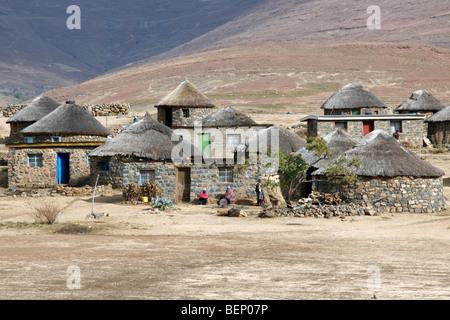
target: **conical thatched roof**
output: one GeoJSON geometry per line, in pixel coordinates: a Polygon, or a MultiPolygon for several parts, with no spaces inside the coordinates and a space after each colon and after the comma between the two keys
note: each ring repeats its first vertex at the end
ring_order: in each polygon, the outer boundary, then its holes
{"type": "MultiPolygon", "coordinates": [[[[381,130],[374,130],[362,139],[351,149],[345,152],[340,156],[350,160],[357,158],[360,162],[360,168],[350,167],[351,173],[359,176],[374,177],[386,177],[390,178],[400,176],[425,177],[439,177],[445,174],[443,170],[423,160],[416,154],[404,148],[398,141],[385,131],[381,130]]],[[[324,174],[326,170],[322,167],[314,172],[313,175],[319,175],[324,174]]]]}
{"type": "Polygon", "coordinates": [[[237,147],[236,151],[240,153],[247,152],[254,152],[265,153],[269,148],[272,152],[275,150],[280,150],[288,153],[297,151],[298,150],[306,145],[306,140],[305,140],[296,134],[287,129],[277,126],[271,126],[271,127],[261,130],[254,134],[248,141],[241,145],[237,147]],[[276,146],[272,146],[272,135],[276,135],[276,131],[278,134],[278,149],[276,146]]]}
{"type": "Polygon", "coordinates": [[[209,115],[202,120],[202,125],[205,126],[254,126],[258,124],[252,119],[238,110],[229,106],[217,111],[209,115]]]}
{"type": "MultiPolygon", "coordinates": [[[[130,125],[118,135],[113,138],[91,152],[89,156],[100,157],[104,157],[121,156],[133,158],[143,158],[151,160],[172,160],[172,152],[174,147],[178,145],[186,151],[190,149],[193,156],[196,149],[186,140],[179,142],[180,136],[174,136],[175,139],[172,138],[173,132],[170,128],[156,121],[147,113],[144,118],[130,125]]],[[[183,161],[191,157],[181,157],[183,161]]],[[[198,155],[201,155],[201,151],[199,151],[198,155]]]]}
{"type": "Polygon", "coordinates": [[[450,121],[450,105],[439,111],[424,121],[429,122],[441,122],[450,121]]]}
{"type": "Polygon", "coordinates": [[[156,102],[155,107],[215,107],[214,103],[209,99],[198,89],[190,82],[186,79],[174,90],[157,103],[156,102]]]}
{"type": "Polygon", "coordinates": [[[387,108],[384,102],[373,93],[358,83],[350,83],[343,87],[329,98],[321,107],[323,109],[349,109],[361,107],[372,107],[387,108]]]}
{"type": "Polygon", "coordinates": [[[101,124],[95,117],[78,105],[70,103],[62,104],[56,109],[45,116],[38,121],[22,130],[21,133],[28,135],[94,135],[105,136],[110,135],[113,133],[101,124]]]}
{"type": "Polygon", "coordinates": [[[301,154],[303,159],[309,164],[313,164],[315,162],[314,167],[320,168],[329,164],[337,158],[343,153],[348,150],[352,148],[357,144],[357,140],[353,138],[346,132],[342,129],[338,129],[324,137],[325,142],[326,141],[330,155],[325,159],[320,160],[316,164],[317,158],[314,151],[307,150],[306,147],[303,147],[294,154],[301,154]]]}
{"type": "Polygon", "coordinates": [[[394,111],[407,111],[412,113],[421,111],[426,112],[436,112],[445,108],[447,106],[437,99],[426,90],[422,89],[416,91],[412,93],[410,97],[401,103],[394,111]]]}
{"type": "Polygon", "coordinates": [[[41,95],[36,98],[30,103],[28,105],[17,112],[11,117],[6,121],[7,123],[16,122],[35,122],[48,114],[57,108],[62,104],[57,101],[44,95],[41,95]]]}

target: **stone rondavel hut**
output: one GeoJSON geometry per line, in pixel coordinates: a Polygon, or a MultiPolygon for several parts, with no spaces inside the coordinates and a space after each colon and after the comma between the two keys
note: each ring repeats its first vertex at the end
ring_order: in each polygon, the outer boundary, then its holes
{"type": "Polygon", "coordinates": [[[412,93],[410,97],[401,103],[394,111],[402,114],[419,113],[426,114],[427,118],[439,111],[447,107],[446,105],[430,94],[427,90],[422,89],[416,91],[412,93]]]}
{"type": "Polygon", "coordinates": [[[10,124],[10,141],[19,139],[23,140],[23,138],[20,134],[21,130],[34,123],[53,111],[61,105],[61,103],[49,97],[44,95],[40,95],[25,107],[17,112],[6,121],[6,123],[10,124]]]}
{"type": "Polygon", "coordinates": [[[351,83],[344,86],[330,97],[326,101],[321,107],[324,111],[324,115],[353,115],[376,114],[385,114],[389,113],[389,109],[383,101],[373,93],[358,83],[351,83]]]}
{"type": "Polygon", "coordinates": [[[45,188],[52,187],[58,184],[72,184],[87,183],[90,174],[89,159],[89,152],[105,142],[112,132],[101,124],[98,120],[80,106],[68,101],[34,123],[19,132],[24,136],[25,140],[5,145],[9,148],[8,157],[8,163],[9,167],[8,178],[9,187],[32,188],[45,188]]]}
{"type": "MultiPolygon", "coordinates": [[[[405,148],[386,132],[381,130],[375,130],[362,139],[351,149],[340,155],[348,160],[359,159],[360,164],[359,168],[350,167],[351,174],[357,174],[358,182],[347,184],[341,184],[323,181],[314,183],[316,191],[325,192],[338,192],[347,201],[367,201],[373,204],[380,211],[389,212],[427,213],[440,211],[445,209],[445,201],[443,193],[443,170],[423,160],[414,153],[405,148]]],[[[312,173],[315,180],[320,180],[324,178],[325,169],[321,168],[312,173]]]]}
{"type": "Polygon", "coordinates": [[[175,89],[154,105],[157,110],[157,120],[161,123],[169,127],[176,127],[193,126],[195,121],[200,121],[211,113],[212,109],[216,107],[214,103],[208,98],[196,87],[188,80],[186,79],[175,89]]]}
{"type": "Polygon", "coordinates": [[[428,137],[435,145],[440,143],[444,145],[450,143],[450,106],[446,107],[425,120],[428,126],[428,137]]]}

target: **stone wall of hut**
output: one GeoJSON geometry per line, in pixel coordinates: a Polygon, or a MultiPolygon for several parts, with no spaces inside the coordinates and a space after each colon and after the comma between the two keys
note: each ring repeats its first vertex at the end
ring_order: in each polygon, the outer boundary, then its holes
{"type": "Polygon", "coordinates": [[[442,122],[427,122],[428,126],[427,136],[432,142],[434,139],[434,137],[438,132],[442,133],[442,137],[444,141],[446,139],[444,138],[450,139],[450,121],[444,121],[442,122]]]}
{"type": "MultiPolygon", "coordinates": [[[[312,120],[308,121],[308,136],[317,136],[324,137],[336,130],[336,122],[347,122],[347,128],[346,132],[350,134],[354,138],[358,140],[364,138],[363,124],[363,120],[351,121],[343,119],[340,121],[324,121],[312,120]]],[[[423,121],[419,119],[420,120],[402,120],[402,130],[399,141],[413,148],[418,148],[423,144],[422,137],[426,132],[423,127],[423,121]]],[[[390,123],[391,120],[376,120],[374,123],[374,130],[383,130],[391,134],[390,123]]]]}
{"type": "MultiPolygon", "coordinates": [[[[196,107],[192,108],[174,107],[170,109],[172,109],[172,127],[183,126],[194,126],[195,123],[202,120],[216,110],[210,107],[208,108],[196,107]],[[189,116],[184,118],[183,109],[189,109],[189,116]]],[[[164,118],[166,109],[169,109],[165,107],[158,107],[158,122],[165,123],[165,119],[164,118]]]]}
{"type": "Polygon", "coordinates": [[[10,148],[7,155],[8,165],[8,187],[27,188],[50,188],[57,185],[57,153],[70,153],[69,172],[70,178],[69,185],[84,185],[88,179],[90,174],[89,159],[89,152],[96,147],[85,147],[81,148],[67,147],[45,148],[10,148]],[[28,162],[28,154],[42,154],[42,167],[31,167],[28,162]]]}
{"type": "Polygon", "coordinates": [[[445,199],[443,193],[443,178],[422,178],[406,177],[384,178],[376,178],[360,177],[357,182],[349,184],[342,184],[326,182],[315,182],[312,189],[322,192],[331,193],[338,192],[345,201],[352,202],[360,202],[364,201],[372,203],[380,212],[389,213],[430,213],[445,210],[445,199]]]}
{"type": "MultiPolygon", "coordinates": [[[[116,158],[91,158],[91,175],[94,180],[99,174],[99,184],[110,184],[115,188],[121,188],[131,183],[135,184],[136,186],[140,185],[140,174],[141,170],[154,170],[155,174],[155,181],[161,190],[163,197],[167,197],[171,199],[175,199],[176,181],[176,167],[174,163],[167,161],[126,161],[116,158]],[[109,171],[101,171],[101,167],[100,162],[109,161],[109,171]]],[[[254,190],[258,177],[253,170],[249,170],[234,174],[232,182],[220,181],[219,176],[219,167],[226,166],[231,170],[234,168],[225,164],[210,163],[212,164],[200,163],[202,164],[193,163],[185,166],[190,167],[190,176],[191,180],[190,191],[190,197],[191,201],[196,200],[203,188],[207,188],[210,197],[217,197],[225,192],[229,184],[235,192],[237,198],[254,198],[254,190]]]]}

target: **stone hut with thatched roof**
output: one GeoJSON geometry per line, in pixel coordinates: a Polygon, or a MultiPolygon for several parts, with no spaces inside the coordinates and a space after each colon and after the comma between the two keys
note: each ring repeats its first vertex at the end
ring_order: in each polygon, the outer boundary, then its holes
{"type": "Polygon", "coordinates": [[[402,114],[420,113],[426,115],[426,118],[428,118],[446,107],[446,105],[440,101],[427,91],[427,90],[421,89],[412,93],[410,97],[401,103],[398,107],[393,110],[396,112],[402,114]]]}
{"type": "Polygon", "coordinates": [[[10,124],[10,139],[7,141],[17,140],[17,139],[21,140],[22,136],[20,135],[20,131],[30,125],[34,123],[53,111],[61,105],[59,102],[49,97],[44,95],[40,95],[25,107],[17,112],[6,121],[6,123],[10,124]]]}
{"type": "Polygon", "coordinates": [[[248,179],[251,174],[233,175],[233,171],[222,172],[222,167],[216,161],[204,158],[201,150],[192,145],[189,141],[165,125],[155,120],[147,113],[145,117],[137,122],[130,125],[118,135],[96,149],[91,154],[91,170],[93,176],[101,175],[100,183],[110,183],[115,187],[124,187],[132,183],[137,186],[152,180],[159,186],[163,196],[173,199],[177,202],[188,202],[196,199],[203,188],[207,188],[210,197],[215,197],[225,192],[227,185],[232,185],[237,197],[246,197],[254,188],[254,178],[248,179]]]}
{"type": "Polygon", "coordinates": [[[349,168],[351,173],[357,175],[358,179],[355,183],[341,184],[337,182],[325,182],[325,169],[321,168],[313,172],[313,177],[317,180],[314,185],[315,189],[322,192],[339,192],[342,198],[351,202],[367,201],[383,212],[394,212],[427,213],[440,211],[445,209],[445,201],[443,193],[443,170],[423,160],[414,153],[406,149],[390,135],[381,129],[372,132],[362,139],[352,148],[340,155],[347,160],[359,159],[360,164],[359,168],[353,167],[349,168]]]}
{"type": "Polygon", "coordinates": [[[185,79],[179,86],[154,105],[157,109],[157,120],[161,123],[169,127],[176,127],[193,126],[195,121],[199,121],[211,113],[213,108],[215,108],[215,104],[208,98],[193,84],[189,80],[185,79]]]}
{"type": "Polygon", "coordinates": [[[388,108],[382,100],[369,90],[365,88],[359,83],[350,83],[341,88],[341,89],[332,95],[321,107],[324,111],[324,115],[360,115],[369,114],[373,115],[378,114],[385,114],[390,113],[388,108]]]}
{"type": "Polygon", "coordinates": [[[424,121],[428,124],[427,137],[432,141],[434,145],[438,145],[445,146],[450,143],[450,105],[449,105],[424,121]]]}
{"type": "Polygon", "coordinates": [[[90,173],[89,160],[89,152],[105,142],[112,132],[101,124],[98,120],[80,106],[68,101],[43,117],[19,132],[24,136],[23,140],[10,143],[6,145],[9,149],[8,158],[9,167],[8,178],[9,187],[30,188],[45,188],[52,187],[58,184],[74,184],[87,182],[90,173]]]}

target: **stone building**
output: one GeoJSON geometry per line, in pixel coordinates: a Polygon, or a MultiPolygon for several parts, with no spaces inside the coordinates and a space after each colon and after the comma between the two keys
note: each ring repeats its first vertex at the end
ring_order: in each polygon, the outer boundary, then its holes
{"type": "Polygon", "coordinates": [[[53,111],[62,104],[57,101],[44,95],[40,95],[25,107],[20,110],[13,115],[6,121],[10,126],[10,136],[8,140],[10,142],[23,140],[23,137],[20,132],[23,129],[39,120],[48,114],[53,111]]]}
{"type": "Polygon", "coordinates": [[[100,176],[99,183],[110,183],[115,187],[122,187],[132,183],[138,186],[148,181],[155,181],[162,191],[162,195],[178,202],[189,202],[196,199],[203,188],[207,188],[211,198],[224,193],[228,185],[232,186],[237,198],[244,198],[253,194],[256,178],[252,172],[243,172],[238,174],[233,171],[233,166],[219,164],[215,161],[203,157],[202,151],[195,147],[188,141],[175,133],[171,128],[155,120],[147,113],[144,118],[128,127],[118,135],[93,151],[91,155],[91,171],[93,176],[100,176]]]}
{"type": "Polygon", "coordinates": [[[323,192],[338,192],[344,200],[351,202],[366,201],[373,204],[381,212],[395,212],[424,213],[437,212],[445,209],[445,201],[443,193],[443,178],[445,171],[423,160],[414,153],[406,149],[389,134],[382,130],[375,130],[362,139],[352,148],[340,155],[348,160],[359,159],[360,164],[358,168],[353,167],[349,168],[351,173],[357,175],[358,179],[355,183],[340,184],[336,181],[328,181],[324,175],[325,169],[321,168],[312,173],[313,177],[317,180],[314,184],[314,189],[323,192]]]}
{"type": "Polygon", "coordinates": [[[189,81],[186,79],[175,89],[154,105],[157,110],[157,120],[161,123],[172,128],[178,127],[193,126],[195,122],[201,120],[212,112],[212,109],[216,107],[214,103],[209,99],[197,88],[189,81]]]}
{"type": "Polygon", "coordinates": [[[8,156],[8,181],[9,187],[28,188],[45,188],[52,187],[58,184],[74,184],[86,182],[90,175],[89,158],[89,152],[105,142],[112,133],[90,114],[81,107],[72,103],[67,103],[60,106],[39,120],[20,131],[24,139],[20,141],[11,141],[6,145],[9,149],[8,156]]]}
{"type": "Polygon", "coordinates": [[[424,121],[428,124],[427,137],[435,144],[443,143],[444,145],[450,143],[450,106],[443,109],[431,116],[424,121]]]}
{"type": "Polygon", "coordinates": [[[324,137],[338,128],[345,130],[349,135],[358,140],[375,130],[383,130],[392,135],[395,131],[399,130],[400,136],[399,141],[410,147],[417,148],[421,147],[423,142],[423,137],[425,133],[423,123],[426,115],[416,114],[379,114],[377,115],[325,115],[321,116],[313,115],[302,118],[300,122],[307,122],[307,135],[313,137],[317,136],[324,137]]]}
{"type": "Polygon", "coordinates": [[[321,107],[324,111],[324,115],[361,115],[370,114],[374,115],[379,114],[386,114],[391,113],[389,109],[384,102],[373,93],[358,83],[350,83],[343,87],[329,98],[325,102],[321,107]]]}

